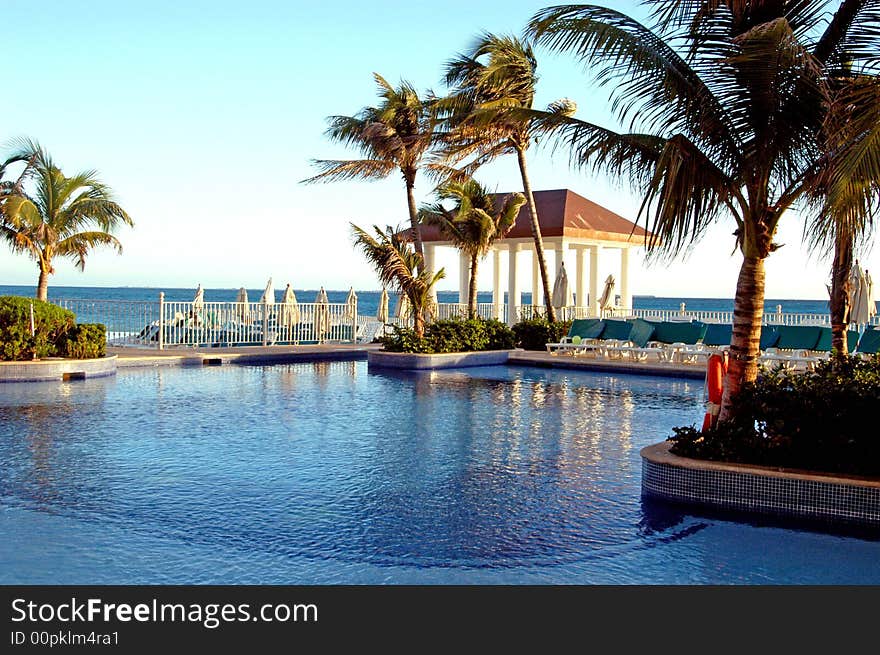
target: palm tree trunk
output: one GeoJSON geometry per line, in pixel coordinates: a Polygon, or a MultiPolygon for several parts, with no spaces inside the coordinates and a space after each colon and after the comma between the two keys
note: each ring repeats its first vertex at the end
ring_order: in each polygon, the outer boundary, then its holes
{"type": "MultiPolygon", "coordinates": [[[[424,262],[424,252],[418,217],[418,213],[414,193],[414,176],[412,180],[407,179],[406,182],[408,207],[413,237],[415,252],[421,257],[421,261],[424,262]]],[[[418,267],[419,270],[423,268],[423,265],[418,267]]]]}
{"type": "MultiPolygon", "coordinates": [[[[547,318],[549,322],[555,322],[556,318],[552,305],[550,288],[542,239],[537,211],[527,172],[525,153],[524,149],[517,147],[516,150],[525,194],[530,215],[531,229],[534,240],[546,305],[547,318]]],[[[532,298],[533,305],[538,305],[538,300],[532,298]]],[[[511,310],[514,305],[511,301],[511,310]]]]}
{"type": "Polygon", "coordinates": [[[48,301],[48,283],[49,271],[41,265],[36,294],[36,299],[44,301],[48,301]]]}
{"type": "Polygon", "coordinates": [[[838,235],[836,239],[834,257],[832,267],[832,279],[830,299],[830,314],[832,330],[832,352],[840,356],[845,356],[847,352],[847,344],[846,333],[849,320],[849,273],[852,266],[853,251],[852,242],[838,235]]]}
{"type": "Polygon", "coordinates": [[[423,306],[412,304],[412,300],[410,299],[412,305],[413,317],[413,327],[416,337],[420,339],[424,336],[425,322],[424,313],[425,309],[423,306]]]}
{"type": "Polygon", "coordinates": [[[472,254],[471,260],[469,286],[468,305],[468,314],[470,319],[477,318],[477,276],[478,258],[476,254],[472,254]]]}
{"type": "Polygon", "coordinates": [[[724,422],[732,419],[731,401],[740,391],[744,382],[754,381],[757,376],[757,360],[760,349],[760,339],[763,314],[765,287],[765,258],[745,256],[739,275],[734,303],[733,329],[727,374],[725,380],[719,422],[724,422]]]}

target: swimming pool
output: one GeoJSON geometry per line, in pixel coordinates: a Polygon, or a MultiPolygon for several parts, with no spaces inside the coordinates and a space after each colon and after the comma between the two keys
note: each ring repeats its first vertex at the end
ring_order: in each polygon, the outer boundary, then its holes
{"type": "Polygon", "coordinates": [[[535,583],[880,583],[880,541],[714,517],[640,499],[640,447],[664,439],[672,426],[702,420],[701,381],[527,368],[490,367],[422,373],[388,373],[369,370],[364,362],[126,370],[111,378],[64,383],[6,384],[0,392],[0,584],[288,583],[535,583]]]}

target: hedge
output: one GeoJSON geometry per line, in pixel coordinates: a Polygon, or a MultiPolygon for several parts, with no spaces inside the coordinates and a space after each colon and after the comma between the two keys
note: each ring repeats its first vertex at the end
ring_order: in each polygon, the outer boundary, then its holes
{"type": "Polygon", "coordinates": [[[479,318],[466,320],[456,319],[440,320],[427,325],[423,337],[419,340],[412,329],[395,326],[392,334],[378,338],[387,352],[423,353],[428,354],[496,350],[507,350],[515,348],[515,337],[513,331],[503,323],[495,319],[487,320],[479,318]]]}
{"type": "Polygon", "coordinates": [[[839,361],[835,359],[820,364],[812,371],[799,373],[779,368],[761,375],[755,382],[745,384],[734,400],[734,420],[701,433],[695,426],[674,428],[671,452],[684,457],[855,475],[880,476],[880,442],[875,425],[880,405],[880,359],[865,360],[855,357],[848,357],[839,361]]]}
{"type": "Polygon", "coordinates": [[[67,332],[62,339],[59,350],[62,356],[77,359],[90,359],[104,357],[106,353],[106,327],[102,324],[77,324],[67,332]]]}
{"type": "Polygon", "coordinates": [[[572,321],[559,321],[551,323],[544,316],[522,321],[515,324],[512,329],[515,334],[517,346],[527,350],[544,351],[547,343],[557,343],[568,333],[572,321]]]}
{"type": "Polygon", "coordinates": [[[29,298],[14,296],[1,296],[0,301],[0,361],[25,361],[57,356],[80,359],[102,358],[106,353],[106,330],[103,324],[75,324],[75,314],[51,303],[29,298]],[[33,304],[34,324],[34,335],[30,333],[30,310],[33,304]]]}
{"type": "Polygon", "coordinates": [[[7,361],[22,361],[58,355],[60,342],[66,333],[75,325],[75,314],[48,302],[15,296],[1,296],[0,301],[0,359],[7,361]],[[31,336],[30,327],[30,309],[33,303],[35,334],[31,336]]]}

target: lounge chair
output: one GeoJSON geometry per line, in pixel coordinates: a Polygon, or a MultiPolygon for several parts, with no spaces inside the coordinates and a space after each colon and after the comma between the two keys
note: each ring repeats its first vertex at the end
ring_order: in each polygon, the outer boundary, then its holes
{"type": "Polygon", "coordinates": [[[771,364],[775,363],[787,368],[795,368],[802,366],[808,368],[817,362],[817,358],[812,353],[817,347],[821,334],[822,328],[818,326],[797,326],[783,325],[778,328],[778,339],[772,347],[768,347],[759,357],[759,363],[771,364]]]}
{"type": "Polygon", "coordinates": [[[573,353],[581,349],[588,344],[594,342],[602,332],[604,328],[604,320],[595,319],[574,319],[567,334],[557,343],[547,343],[545,347],[548,353],[564,351],[573,353]]]}
{"type": "Polygon", "coordinates": [[[605,354],[610,357],[618,355],[622,357],[627,355],[635,360],[642,360],[647,358],[649,349],[646,346],[653,336],[655,331],[655,324],[639,318],[626,320],[633,326],[625,342],[609,343],[605,349],[605,354]]]}
{"type": "Polygon", "coordinates": [[[633,355],[645,358],[651,354],[656,354],[659,361],[673,362],[677,360],[686,363],[695,362],[700,352],[699,344],[706,332],[708,326],[701,322],[664,321],[654,325],[654,332],[644,348],[632,350],[633,355]]]}
{"type": "Polygon", "coordinates": [[[688,350],[688,355],[695,359],[701,357],[708,359],[712,354],[717,354],[729,349],[732,338],[732,324],[711,323],[707,323],[705,332],[701,341],[693,347],[688,350]]]}
{"type": "Polygon", "coordinates": [[[759,350],[763,353],[776,346],[780,335],[779,326],[773,325],[762,325],[760,336],[759,350]]]}
{"type": "Polygon", "coordinates": [[[880,348],[880,329],[876,328],[872,329],[867,329],[863,332],[853,353],[860,357],[865,358],[872,358],[876,357],[880,348]]]}
{"type": "MultiPolygon", "coordinates": [[[[820,337],[814,349],[809,353],[818,361],[830,358],[832,347],[832,329],[829,327],[820,327],[820,337]]],[[[855,330],[847,330],[846,336],[847,342],[847,352],[852,354],[855,350],[859,341],[860,333],[855,330]]]]}
{"type": "Polygon", "coordinates": [[[633,345],[630,339],[634,326],[631,321],[612,319],[603,319],[600,324],[593,325],[587,332],[588,337],[575,344],[570,345],[564,348],[573,355],[599,355],[607,357],[613,356],[619,348],[633,345]]]}

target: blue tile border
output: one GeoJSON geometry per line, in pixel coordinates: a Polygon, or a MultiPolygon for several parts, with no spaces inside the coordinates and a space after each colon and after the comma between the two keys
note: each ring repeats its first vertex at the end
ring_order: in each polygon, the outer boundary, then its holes
{"type": "Polygon", "coordinates": [[[670,443],[664,442],[642,449],[642,492],[644,496],[684,503],[786,517],[865,525],[875,527],[880,526],[880,480],[849,478],[805,472],[785,471],[763,467],[704,461],[678,457],[669,453],[670,443]]]}

